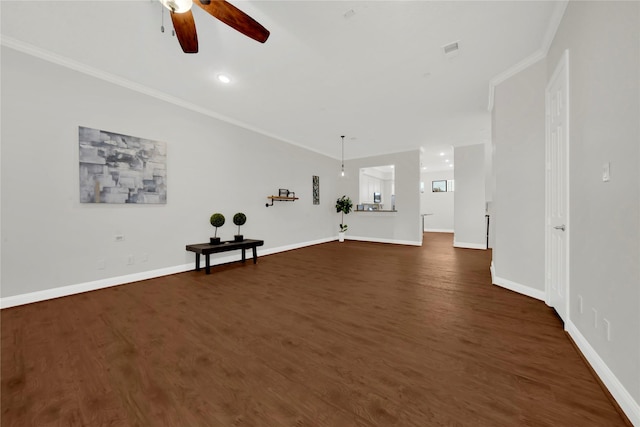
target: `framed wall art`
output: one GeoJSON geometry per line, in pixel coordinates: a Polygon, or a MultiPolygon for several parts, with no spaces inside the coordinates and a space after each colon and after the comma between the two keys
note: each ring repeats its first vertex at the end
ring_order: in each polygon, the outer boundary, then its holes
{"type": "Polygon", "coordinates": [[[166,143],[85,127],[79,127],[79,141],[80,203],[146,204],[166,204],[167,194],[166,143]]]}
{"type": "Polygon", "coordinates": [[[320,204],[319,183],[319,176],[312,176],[312,185],[313,203],[314,205],[318,205],[320,204]]]}

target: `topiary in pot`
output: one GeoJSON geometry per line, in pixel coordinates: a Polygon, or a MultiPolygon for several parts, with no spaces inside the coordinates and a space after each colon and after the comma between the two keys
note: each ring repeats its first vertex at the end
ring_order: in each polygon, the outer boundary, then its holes
{"type": "Polygon", "coordinates": [[[215,233],[213,238],[210,238],[210,244],[220,244],[220,239],[217,235],[217,228],[222,226],[225,222],[225,216],[220,213],[214,213],[210,218],[210,223],[214,228],[215,226],[215,233]]]}
{"type": "Polygon", "coordinates": [[[239,242],[244,240],[242,235],[240,233],[240,226],[244,225],[246,222],[246,215],[243,213],[239,212],[234,215],[233,220],[234,224],[238,226],[238,234],[234,236],[234,240],[239,242]]]}

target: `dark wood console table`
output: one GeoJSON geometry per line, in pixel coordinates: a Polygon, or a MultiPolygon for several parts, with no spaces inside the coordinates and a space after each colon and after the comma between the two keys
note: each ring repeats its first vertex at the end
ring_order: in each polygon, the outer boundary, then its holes
{"type": "Polygon", "coordinates": [[[200,271],[200,255],[205,255],[206,262],[205,267],[206,274],[210,274],[210,255],[214,253],[218,253],[236,250],[242,250],[242,256],[241,261],[245,263],[246,257],[245,251],[248,249],[252,249],[253,260],[254,264],[257,262],[257,247],[264,244],[264,240],[255,240],[247,239],[239,242],[233,241],[227,241],[214,245],[207,243],[195,244],[187,245],[186,248],[187,251],[195,252],[195,266],[196,271],[200,271]]]}

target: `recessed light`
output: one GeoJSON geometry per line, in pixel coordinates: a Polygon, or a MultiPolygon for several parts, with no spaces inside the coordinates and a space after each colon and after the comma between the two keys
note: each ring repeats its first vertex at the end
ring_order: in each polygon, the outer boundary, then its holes
{"type": "Polygon", "coordinates": [[[441,151],[440,156],[444,156],[445,154],[446,153],[442,152],[441,151]]]}
{"type": "Polygon", "coordinates": [[[455,165],[451,164],[448,166],[452,167],[455,165]]]}
{"type": "Polygon", "coordinates": [[[448,163],[449,163],[449,159],[446,159],[445,162],[448,163]]]}
{"type": "Polygon", "coordinates": [[[218,74],[217,77],[217,79],[221,82],[225,84],[229,84],[231,82],[231,78],[228,76],[224,74],[218,74]]]}

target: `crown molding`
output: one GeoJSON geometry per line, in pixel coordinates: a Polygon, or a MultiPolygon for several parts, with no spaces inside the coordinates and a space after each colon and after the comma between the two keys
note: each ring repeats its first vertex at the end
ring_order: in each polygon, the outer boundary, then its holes
{"type": "Polygon", "coordinates": [[[4,35],[0,35],[0,45],[55,64],[119,86],[201,114],[260,134],[330,158],[334,158],[322,152],[308,148],[300,144],[244,122],[235,119],[186,101],[163,92],[104,71],[30,44],[4,35]]]}
{"type": "Polygon", "coordinates": [[[493,111],[494,101],[495,87],[501,83],[536,63],[546,57],[549,49],[557,31],[568,4],[568,0],[563,0],[557,2],[546,29],[540,48],[524,59],[503,72],[490,79],[489,88],[488,112],[493,111]]]}
{"type": "Polygon", "coordinates": [[[562,0],[557,3],[555,7],[546,30],[541,46],[541,48],[546,56],[556,34],[569,2],[568,0],[562,0]]]}

